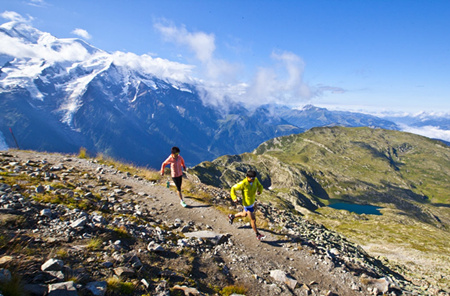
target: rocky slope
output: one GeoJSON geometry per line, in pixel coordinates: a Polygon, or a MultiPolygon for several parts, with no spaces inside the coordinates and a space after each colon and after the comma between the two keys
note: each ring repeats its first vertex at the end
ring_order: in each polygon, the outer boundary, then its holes
{"type": "Polygon", "coordinates": [[[414,295],[448,295],[448,292],[429,285],[421,286],[406,278],[387,262],[371,257],[360,247],[320,225],[304,219],[291,209],[280,210],[269,203],[258,203],[258,225],[267,238],[261,242],[257,241],[247,221],[237,221],[232,225],[227,224],[226,213],[238,210],[230,206],[227,192],[185,178],[185,195],[188,207],[182,208],[175,193],[164,185],[167,179],[150,178],[90,159],[84,159],[73,156],[21,151],[9,151],[0,154],[0,290],[3,295],[227,295],[234,293],[248,295],[414,295]]]}

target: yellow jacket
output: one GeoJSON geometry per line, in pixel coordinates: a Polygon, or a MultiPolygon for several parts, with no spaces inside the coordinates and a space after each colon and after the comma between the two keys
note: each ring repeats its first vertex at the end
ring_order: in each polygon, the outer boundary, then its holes
{"type": "Polygon", "coordinates": [[[242,200],[243,206],[249,206],[254,204],[256,192],[262,193],[263,189],[263,187],[257,178],[255,178],[251,185],[246,177],[245,179],[238,183],[233,186],[230,193],[232,200],[235,201],[237,197],[236,194],[236,190],[241,190],[242,192],[242,200]]]}

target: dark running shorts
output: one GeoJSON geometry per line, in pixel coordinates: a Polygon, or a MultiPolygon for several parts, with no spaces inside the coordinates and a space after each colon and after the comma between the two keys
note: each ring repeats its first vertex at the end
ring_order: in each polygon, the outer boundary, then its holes
{"type": "Polygon", "coordinates": [[[248,212],[253,213],[254,211],[254,205],[249,205],[251,206],[244,206],[244,210],[248,212]]]}
{"type": "Polygon", "coordinates": [[[178,176],[180,177],[173,177],[172,179],[177,189],[177,191],[181,191],[182,180],[182,176],[178,176]]]}

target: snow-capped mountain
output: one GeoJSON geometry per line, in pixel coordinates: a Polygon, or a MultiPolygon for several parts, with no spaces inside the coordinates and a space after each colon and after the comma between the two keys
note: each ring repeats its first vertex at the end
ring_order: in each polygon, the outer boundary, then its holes
{"type": "Polygon", "coordinates": [[[13,129],[19,148],[72,153],[77,153],[82,146],[92,153],[99,153],[136,164],[158,167],[170,151],[170,147],[176,145],[180,147],[187,162],[193,164],[229,153],[240,153],[254,149],[260,143],[272,137],[303,131],[279,118],[274,117],[264,112],[250,112],[242,106],[228,108],[230,113],[224,114],[219,108],[203,104],[194,80],[188,85],[189,78],[179,76],[187,71],[175,71],[186,66],[167,61],[162,64],[160,60],[149,57],[123,53],[107,53],[77,39],[58,39],[47,33],[41,32],[26,24],[10,22],[0,26],[0,44],[13,44],[15,49],[2,49],[2,59],[8,61],[0,68],[0,123],[1,139],[10,147],[16,147],[8,128],[13,129]]]}
{"type": "Polygon", "coordinates": [[[315,126],[335,125],[348,126],[367,126],[390,129],[398,129],[397,125],[390,121],[360,113],[330,111],[312,106],[307,106],[300,110],[276,106],[264,106],[251,110],[240,104],[230,103],[225,106],[208,104],[208,94],[200,82],[190,77],[190,66],[148,56],[122,52],[108,53],[79,39],[59,39],[48,33],[42,32],[25,23],[11,21],[0,26],[0,59],[3,63],[0,69],[0,149],[13,148],[17,145],[21,148],[52,152],[77,153],[82,146],[93,154],[100,154],[144,166],[157,168],[169,153],[172,146],[179,146],[188,166],[226,154],[238,154],[252,150],[264,141],[278,136],[301,132],[315,126]]]}

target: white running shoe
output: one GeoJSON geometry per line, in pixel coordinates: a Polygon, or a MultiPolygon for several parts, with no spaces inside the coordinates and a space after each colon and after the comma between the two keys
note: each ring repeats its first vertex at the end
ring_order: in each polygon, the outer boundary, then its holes
{"type": "Polygon", "coordinates": [[[257,233],[256,236],[259,241],[263,240],[264,238],[265,240],[265,235],[263,235],[259,233],[257,233]]]}

